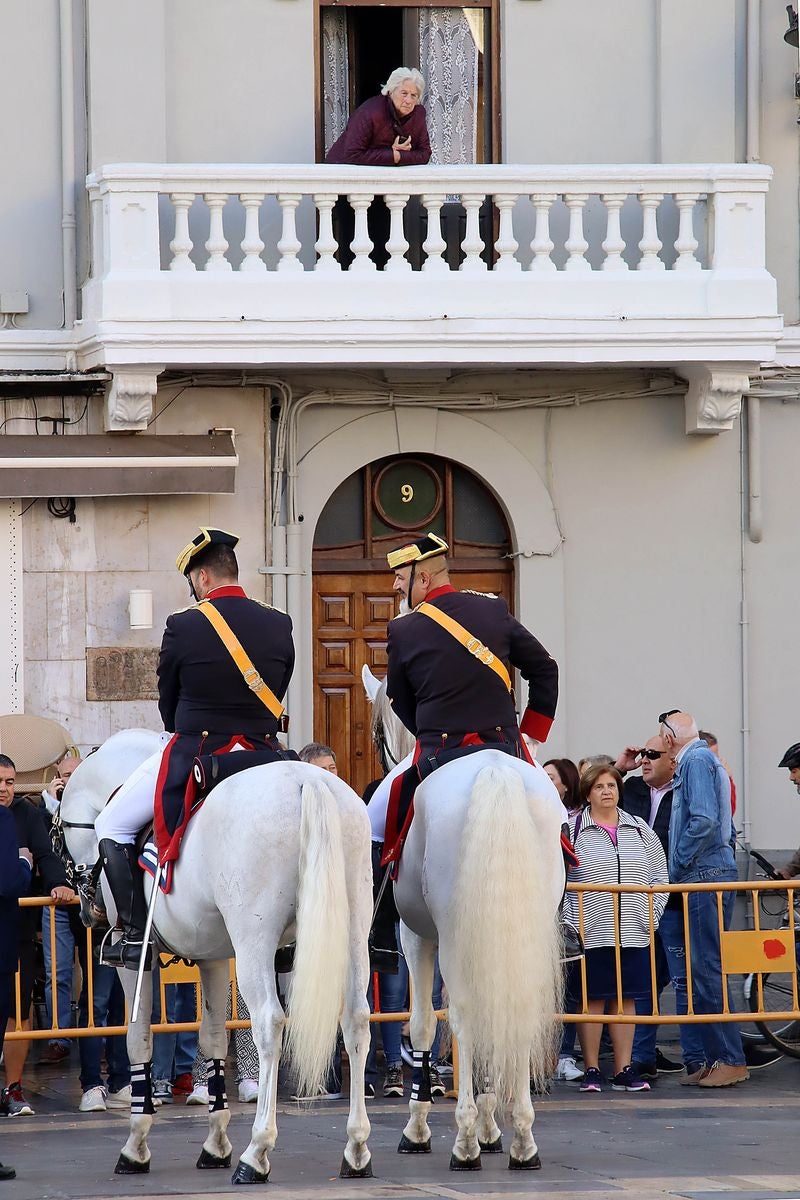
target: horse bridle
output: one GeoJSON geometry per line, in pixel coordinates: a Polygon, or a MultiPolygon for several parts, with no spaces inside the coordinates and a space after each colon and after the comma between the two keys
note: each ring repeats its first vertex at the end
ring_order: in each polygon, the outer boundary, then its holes
{"type": "Polygon", "coordinates": [[[393,768],[397,766],[400,760],[396,759],[389,749],[385,734],[384,725],[382,720],[378,718],[375,723],[373,729],[373,740],[376,746],[384,773],[388,774],[393,768]]]}

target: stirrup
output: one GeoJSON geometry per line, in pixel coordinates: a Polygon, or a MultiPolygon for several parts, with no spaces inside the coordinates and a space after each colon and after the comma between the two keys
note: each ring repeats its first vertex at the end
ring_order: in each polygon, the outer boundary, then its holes
{"type": "Polygon", "coordinates": [[[396,975],[399,970],[399,963],[402,953],[396,949],[390,949],[374,946],[370,941],[369,946],[369,958],[371,971],[386,974],[396,975]]]}
{"type": "MultiPolygon", "coordinates": [[[[138,970],[144,946],[143,937],[138,940],[130,938],[127,932],[123,932],[122,936],[116,943],[111,943],[109,939],[114,930],[110,928],[104,936],[100,949],[99,961],[101,965],[138,970]]],[[[152,963],[152,952],[149,942],[146,947],[145,970],[150,970],[152,963]]]]}
{"type": "Polygon", "coordinates": [[[561,924],[563,947],[561,962],[566,963],[580,961],[585,955],[584,945],[579,931],[569,922],[562,919],[561,924]]]}

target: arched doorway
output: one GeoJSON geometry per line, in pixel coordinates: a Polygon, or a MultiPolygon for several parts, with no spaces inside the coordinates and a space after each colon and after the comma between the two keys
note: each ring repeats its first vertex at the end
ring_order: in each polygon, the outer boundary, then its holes
{"type": "Polygon", "coordinates": [[[446,539],[451,548],[451,564],[455,586],[499,593],[513,606],[514,580],[510,530],[496,499],[477,476],[461,465],[433,455],[407,454],[380,459],[349,475],[330,496],[317,522],[313,543],[314,738],[335,748],[342,777],[360,794],[381,771],[369,736],[370,714],[359,674],[365,661],[378,676],[386,673],[386,624],[398,611],[385,554],[417,530],[432,530],[446,539]]]}

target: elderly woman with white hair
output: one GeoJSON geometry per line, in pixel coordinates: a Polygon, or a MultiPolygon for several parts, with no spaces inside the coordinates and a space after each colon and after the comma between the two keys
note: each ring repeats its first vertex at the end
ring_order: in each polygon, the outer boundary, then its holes
{"type": "Polygon", "coordinates": [[[379,94],[360,105],[351,115],[344,131],[326,155],[326,162],[352,165],[383,166],[423,165],[430,160],[431,152],[424,108],[421,103],[425,89],[425,82],[420,72],[414,68],[398,67],[391,74],[379,94]]]}
{"type": "MultiPolygon", "coordinates": [[[[421,102],[426,87],[423,77],[416,68],[400,67],[392,72],[379,94],[360,105],[351,115],[344,131],[325,156],[328,163],[376,167],[425,165],[432,157],[425,112],[421,102]]],[[[386,248],[390,225],[389,212],[382,198],[375,197],[368,210],[368,231],[373,244],[371,257],[380,270],[389,258],[386,248]]],[[[339,248],[337,256],[343,269],[347,269],[355,258],[350,247],[355,229],[354,213],[345,196],[340,196],[333,211],[334,231],[339,248]]],[[[417,209],[413,199],[406,207],[405,220],[413,222],[417,209]]],[[[407,231],[411,241],[415,240],[410,226],[407,231]]]]}

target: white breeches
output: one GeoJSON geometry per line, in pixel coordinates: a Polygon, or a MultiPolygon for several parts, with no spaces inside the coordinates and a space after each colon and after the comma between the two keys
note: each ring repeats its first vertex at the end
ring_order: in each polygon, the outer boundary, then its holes
{"type": "Polygon", "coordinates": [[[95,827],[99,839],[108,838],[123,844],[132,844],[142,828],[153,820],[156,783],[163,751],[157,751],[132,773],[111,800],[96,818],[95,827]]]}
{"type": "MultiPolygon", "coordinates": [[[[384,838],[387,809],[392,782],[396,776],[402,773],[412,764],[413,753],[402,760],[384,779],[374,793],[368,804],[367,809],[372,831],[372,841],[382,842],[384,838]]],[[[568,814],[552,782],[538,763],[534,763],[532,769],[538,775],[536,791],[540,798],[546,801],[558,815],[560,825],[568,822],[568,814]]]]}

